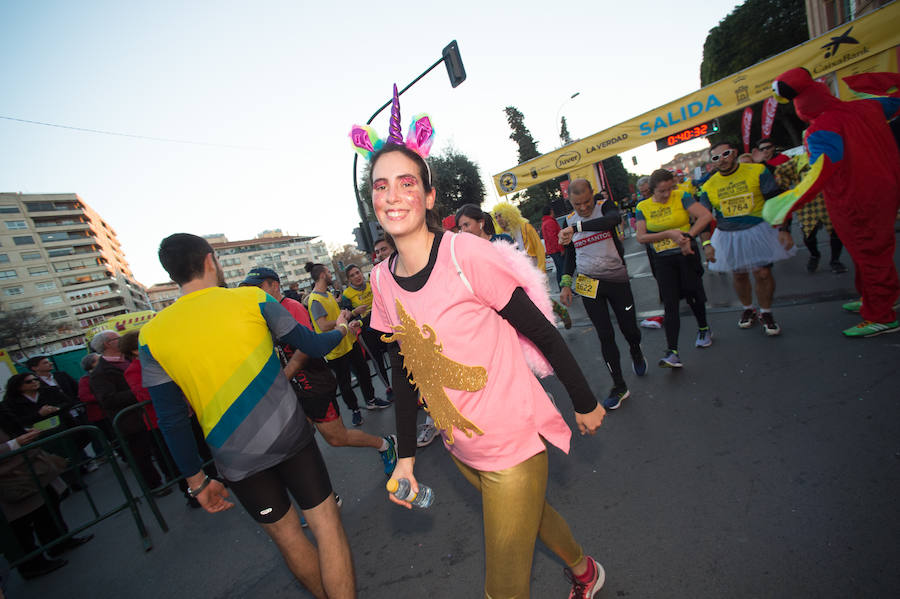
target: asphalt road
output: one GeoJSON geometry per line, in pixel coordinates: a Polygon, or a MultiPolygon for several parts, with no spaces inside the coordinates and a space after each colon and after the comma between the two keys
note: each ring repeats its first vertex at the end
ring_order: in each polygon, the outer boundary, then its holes
{"type": "MultiPolygon", "coordinates": [[[[574,435],[570,454],[550,450],[549,500],[566,517],[584,548],[607,568],[607,584],[598,597],[663,598],[900,597],[900,390],[900,334],[855,341],[843,338],[839,331],[858,322],[856,316],[841,311],[841,301],[854,297],[852,274],[805,273],[806,249],[790,261],[776,265],[776,317],[784,331],[780,338],[766,338],[759,328],[737,329],[738,308],[727,276],[705,275],[715,344],[707,351],[693,348],[694,320],[685,315],[681,335],[683,371],[668,371],[652,366],[646,378],[625,375],[633,394],[593,438],[574,435]]],[[[68,555],[69,566],[27,584],[12,572],[7,588],[8,598],[192,597],[308,597],[292,579],[273,544],[239,508],[215,515],[189,510],[177,492],[159,501],[171,531],[163,534],[145,506],[142,511],[155,547],[145,554],[130,515],[120,514],[91,529],[96,539],[68,555]]],[[[409,512],[386,502],[379,457],[369,449],[332,449],[320,441],[336,489],[344,498],[343,517],[353,551],[360,598],[481,597],[483,581],[483,544],[479,497],[458,473],[439,442],[419,452],[417,476],[435,489],[436,501],[430,510],[409,512]]],[[[594,332],[579,305],[574,307],[575,327],[563,333],[599,396],[611,386],[594,332]]],[[[661,311],[642,250],[629,238],[626,247],[639,316],[661,311]]],[[[559,562],[538,543],[533,570],[532,597],[565,597],[568,591],[559,562]]],[[[364,429],[377,435],[393,430],[393,409],[367,413],[364,429]]],[[[645,353],[653,363],[665,350],[664,331],[643,329],[645,353]]],[[[107,467],[88,478],[99,497],[114,493],[107,467]]],[[[557,379],[544,380],[573,426],[572,410],[557,379]]],[[[82,493],[63,504],[71,525],[86,511],[82,493]]]]}

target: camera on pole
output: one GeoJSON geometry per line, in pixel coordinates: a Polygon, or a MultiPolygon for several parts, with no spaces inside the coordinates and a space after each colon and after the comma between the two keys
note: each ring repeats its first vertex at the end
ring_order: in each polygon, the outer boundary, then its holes
{"type": "Polygon", "coordinates": [[[451,85],[454,88],[461,84],[466,78],[466,72],[460,54],[457,42],[453,40],[443,49],[442,54],[447,70],[451,85]]]}

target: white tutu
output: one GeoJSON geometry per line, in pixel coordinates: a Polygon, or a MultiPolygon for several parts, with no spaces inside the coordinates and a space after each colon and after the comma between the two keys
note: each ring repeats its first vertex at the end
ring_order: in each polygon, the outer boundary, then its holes
{"type": "Polygon", "coordinates": [[[716,261],[708,264],[709,270],[720,272],[747,272],[788,258],[796,254],[796,248],[787,251],[778,240],[778,231],[766,222],[762,222],[747,229],[728,231],[716,229],[711,238],[711,243],[715,250],[716,261]]]}

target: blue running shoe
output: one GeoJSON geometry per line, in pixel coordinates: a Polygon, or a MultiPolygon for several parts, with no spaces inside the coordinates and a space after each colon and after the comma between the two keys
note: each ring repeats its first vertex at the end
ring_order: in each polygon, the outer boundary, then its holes
{"type": "Polygon", "coordinates": [[[707,325],[707,327],[702,329],[698,329],[698,332],[696,342],[696,347],[701,348],[709,348],[712,344],[712,334],[710,329],[707,325]]]}
{"type": "Polygon", "coordinates": [[[632,354],[632,365],[633,371],[637,376],[642,377],[646,375],[648,367],[647,361],[642,353],[636,355],[632,354]]]}
{"type": "Polygon", "coordinates": [[[367,401],[365,404],[366,409],[370,410],[374,410],[385,409],[393,405],[391,401],[387,401],[376,397],[371,401],[367,401]]]}
{"type": "Polygon", "coordinates": [[[669,350],[665,356],[659,362],[659,366],[665,368],[682,368],[683,365],[678,355],[677,351],[669,350]]]}
{"type": "Polygon", "coordinates": [[[397,460],[396,444],[397,442],[396,435],[389,435],[383,438],[388,442],[388,448],[385,450],[380,452],[384,467],[384,472],[386,476],[390,476],[394,470],[397,460]]]}
{"type": "Polygon", "coordinates": [[[363,420],[360,410],[357,409],[352,412],[352,424],[355,426],[362,426],[363,420]]]}
{"type": "Polygon", "coordinates": [[[623,386],[615,386],[610,392],[608,397],[601,403],[606,410],[614,410],[618,408],[624,400],[630,396],[629,390],[623,386]]]}

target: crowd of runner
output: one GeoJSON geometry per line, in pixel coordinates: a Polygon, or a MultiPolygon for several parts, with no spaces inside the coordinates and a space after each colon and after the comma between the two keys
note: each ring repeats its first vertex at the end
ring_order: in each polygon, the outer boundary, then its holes
{"type": "MultiPolygon", "coordinates": [[[[238,289],[225,289],[221,266],[206,239],[179,232],[161,241],[159,261],[182,291],[182,297],[142,327],[139,340],[103,334],[92,346],[101,356],[89,382],[103,410],[114,413],[125,392],[153,399],[154,421],[165,437],[168,454],[185,478],[183,490],[190,501],[212,513],[232,508],[232,495],[276,543],[293,575],[316,597],[354,598],[356,578],[336,496],[313,434],[314,427],[329,445],[376,449],[384,478],[407,480],[413,493],[420,491],[414,468],[416,451],[440,436],[460,474],[481,494],[485,541],[485,597],[529,597],[532,558],[538,537],[563,562],[572,598],[592,598],[605,583],[602,564],[586,553],[562,515],[547,501],[548,443],[568,453],[571,431],[539,379],[555,373],[569,396],[579,433],[594,435],[606,415],[629,397],[612,316],[625,341],[632,371],[641,378],[648,372],[622,240],[626,229],[645,247],[663,311],[666,350],[656,363],[663,368],[683,368],[679,349],[682,299],[696,320],[695,347],[710,348],[714,339],[707,315],[704,269],[730,274],[741,309],[736,325],[744,330],[759,325],[766,336],[777,337],[782,330],[773,313],[773,265],[794,255],[790,213],[794,211],[810,253],[809,272],[820,266],[815,234],[824,227],[831,238],[830,270],[842,274],[840,230],[829,220],[828,195],[769,219],[766,202],[804,188],[804,173],[822,158],[811,142],[809,158],[780,156],[771,140],[760,140],[752,154],[741,155],[737,146],[725,140],[711,144],[709,176],[696,181],[660,168],[637,182],[640,198],[618,204],[583,178],[570,182],[568,214],[544,212],[539,233],[512,203],[501,202],[488,212],[471,203],[441,220],[434,210],[435,191],[426,159],[434,136],[429,116],[418,115],[403,139],[396,88],[389,139],[381,141],[370,127],[353,127],[354,148],[370,162],[374,213],[387,235],[375,243],[374,266],[367,281],[359,264],[345,267],[349,286],[335,298],[331,270],[323,264],[306,264],[314,285],[306,297],[282,290],[280,276],[269,268],[254,268],[238,289]],[[598,400],[558,328],[572,326],[567,309],[578,295],[597,334],[613,387],[598,400]],[[365,433],[362,411],[394,407],[396,432],[365,433]],[[548,254],[555,265],[558,300],[550,297],[546,268],[548,254]],[[373,363],[386,395],[377,397],[367,360],[373,363]],[[353,427],[345,427],[337,400],[338,389],[353,427]],[[207,446],[218,470],[203,469],[207,446]],[[350,381],[354,375],[364,401],[361,405],[350,381]],[[128,381],[129,359],[139,372],[128,381]]],[[[8,449],[29,442],[24,429],[51,411],[37,411],[39,377],[15,382],[23,408],[36,412],[29,421],[2,413],[8,449]]],[[[869,321],[843,332],[848,337],[864,337],[900,329],[894,320],[869,321]]],[[[879,300],[857,276],[863,300],[843,306],[855,312],[879,300]]],[[[896,270],[882,281],[891,291],[897,300],[896,270]]],[[[410,509],[410,501],[388,493],[389,501],[410,509]]],[[[160,478],[148,456],[145,477],[160,478]]],[[[135,448],[146,431],[139,425],[134,433],[135,448]]],[[[886,159],[900,164],[895,146],[886,159]]]]}

